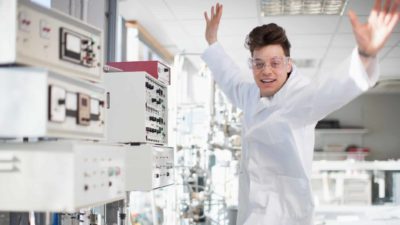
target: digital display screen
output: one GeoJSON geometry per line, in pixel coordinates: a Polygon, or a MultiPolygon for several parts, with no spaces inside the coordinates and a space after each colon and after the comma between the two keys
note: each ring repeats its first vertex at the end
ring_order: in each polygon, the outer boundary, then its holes
{"type": "Polygon", "coordinates": [[[81,50],[81,41],[79,37],[67,33],[66,36],[66,50],[72,52],[79,54],[80,54],[81,50]]]}

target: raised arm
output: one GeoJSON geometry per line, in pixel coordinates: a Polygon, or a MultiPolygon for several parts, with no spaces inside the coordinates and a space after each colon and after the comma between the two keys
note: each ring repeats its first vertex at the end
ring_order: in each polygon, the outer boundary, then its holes
{"type": "Polygon", "coordinates": [[[212,5],[210,17],[205,11],[204,14],[206,25],[205,38],[210,46],[202,55],[202,59],[204,60],[211,71],[214,79],[220,88],[235,106],[244,109],[245,99],[248,99],[248,95],[251,90],[254,90],[254,84],[245,80],[240,69],[236,64],[229,56],[218,42],[217,36],[223,8],[221,4],[217,3],[214,8],[212,5]]]}
{"type": "Polygon", "coordinates": [[[336,70],[331,72],[327,71],[320,74],[313,80],[306,90],[302,91],[301,95],[295,96],[290,100],[294,110],[289,113],[296,112],[292,115],[296,115],[297,110],[307,115],[304,122],[309,123],[315,122],[322,119],[330,113],[342,107],[371,87],[375,85],[379,77],[378,53],[384,46],[399,20],[400,14],[398,8],[400,0],[393,2],[389,0],[385,0],[383,8],[381,0],[376,0],[375,4],[366,23],[361,23],[353,11],[349,10],[349,15],[357,45],[350,57],[344,61],[341,65],[338,65],[336,70]]]}
{"type": "Polygon", "coordinates": [[[204,12],[204,16],[206,21],[206,29],[205,36],[207,41],[209,45],[211,45],[216,42],[217,42],[217,37],[219,25],[222,15],[223,9],[223,5],[217,3],[215,7],[213,6],[212,5],[210,17],[208,16],[207,12],[204,12]]]}
{"type": "Polygon", "coordinates": [[[382,4],[381,0],[376,0],[373,8],[366,23],[362,23],[358,20],[357,16],[351,9],[348,14],[352,25],[354,35],[357,43],[358,49],[359,54],[363,63],[367,69],[369,65],[369,61],[368,58],[374,58],[378,53],[384,46],[392,32],[399,20],[400,16],[400,12],[397,10],[400,3],[400,0],[396,0],[392,5],[392,0],[386,0],[382,9],[382,4]]]}

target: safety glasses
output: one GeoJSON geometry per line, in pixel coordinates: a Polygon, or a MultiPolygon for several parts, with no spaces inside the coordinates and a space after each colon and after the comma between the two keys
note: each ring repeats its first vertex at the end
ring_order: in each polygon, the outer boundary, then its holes
{"type": "Polygon", "coordinates": [[[288,64],[290,57],[286,57],[276,56],[271,58],[266,61],[262,60],[257,58],[258,59],[249,58],[248,63],[250,69],[257,70],[263,70],[268,66],[272,68],[272,69],[279,70],[283,69],[284,66],[288,64]]]}

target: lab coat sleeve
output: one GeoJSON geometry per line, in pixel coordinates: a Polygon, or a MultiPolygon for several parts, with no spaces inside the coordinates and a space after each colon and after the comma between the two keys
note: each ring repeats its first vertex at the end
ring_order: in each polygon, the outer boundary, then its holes
{"type": "Polygon", "coordinates": [[[293,123],[302,126],[316,123],[318,121],[324,118],[329,114],[345,105],[366,91],[376,83],[379,77],[379,67],[377,58],[373,59],[366,70],[356,49],[354,49],[351,55],[340,64],[337,69],[331,72],[321,73],[319,74],[306,85],[296,89],[291,89],[290,95],[286,98],[286,102],[288,109],[289,117],[293,118],[293,123]]]}
{"type": "Polygon", "coordinates": [[[231,102],[235,106],[241,109],[244,109],[245,99],[249,99],[249,95],[251,91],[252,83],[244,78],[241,74],[241,70],[227,54],[224,50],[220,43],[217,42],[211,45],[206,49],[202,55],[202,58],[206,63],[210,70],[215,81],[231,102]]]}
{"type": "MultiPolygon", "coordinates": [[[[313,87],[311,88],[312,92],[312,97],[307,99],[312,99],[310,108],[311,112],[309,115],[309,122],[314,123],[322,119],[332,112],[342,107],[375,85],[379,77],[379,66],[377,57],[372,59],[367,69],[363,64],[356,48],[355,48],[350,56],[332,73],[325,72],[320,74],[311,84],[313,87]]],[[[305,98],[303,103],[308,102],[305,98]]]]}

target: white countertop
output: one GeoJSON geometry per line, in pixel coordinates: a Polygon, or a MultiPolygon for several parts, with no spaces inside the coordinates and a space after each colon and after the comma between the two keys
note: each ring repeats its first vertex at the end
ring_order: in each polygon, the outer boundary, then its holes
{"type": "Polygon", "coordinates": [[[400,225],[400,205],[381,205],[377,206],[320,206],[316,207],[315,225],[400,225]]]}
{"type": "Polygon", "coordinates": [[[349,160],[341,161],[328,161],[322,160],[320,161],[314,161],[313,164],[313,171],[330,170],[377,170],[396,171],[400,171],[400,160],[394,161],[353,161],[349,160]]]}

